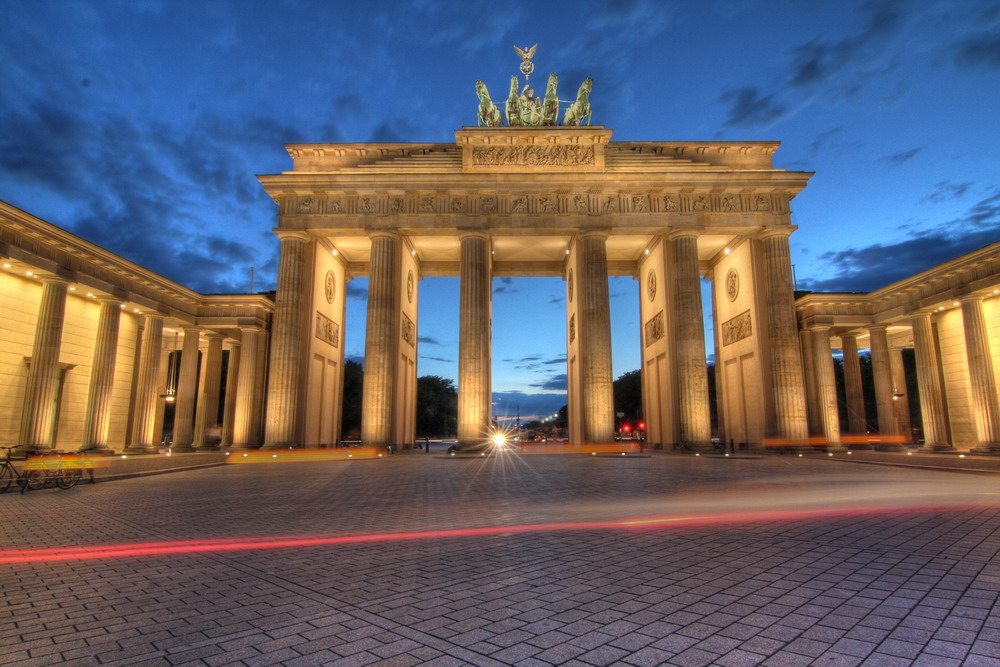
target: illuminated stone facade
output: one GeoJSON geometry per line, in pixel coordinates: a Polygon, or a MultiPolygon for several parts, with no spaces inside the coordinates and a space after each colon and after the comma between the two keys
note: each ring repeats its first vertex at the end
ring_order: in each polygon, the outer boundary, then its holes
{"type": "Polygon", "coordinates": [[[171,432],[177,451],[212,450],[234,442],[234,424],[239,425],[241,442],[259,444],[265,368],[263,362],[245,366],[238,361],[240,348],[247,340],[242,331],[253,332],[252,349],[241,358],[264,360],[274,302],[259,295],[201,295],[7,204],[0,202],[0,313],[0,444],[36,449],[154,452],[163,444],[164,431],[171,432]],[[164,425],[167,401],[174,403],[174,423],[164,425]],[[236,396],[247,397],[239,408],[236,396]],[[177,374],[169,373],[172,358],[177,374]]]}
{"type": "MultiPolygon", "coordinates": [[[[335,272],[333,303],[343,303],[345,282],[355,276],[370,276],[362,437],[367,443],[411,447],[415,439],[416,286],[422,276],[460,276],[459,437],[461,444],[481,443],[490,433],[491,281],[497,276],[560,276],[565,280],[570,439],[575,442],[608,442],[614,434],[608,275],[634,276],[642,283],[643,382],[648,441],[658,447],[710,448],[711,432],[700,283],[702,276],[714,280],[718,316],[736,322],[719,353],[726,427],[738,441],[759,444],[764,437],[805,438],[808,430],[788,252],[789,202],[805,186],[810,174],[773,168],[775,142],[612,142],[609,129],[597,127],[464,127],[446,144],[304,144],[288,146],[292,170],[259,178],[279,207],[277,232],[282,242],[265,436],[268,446],[318,443],[311,435],[330,403],[325,399],[309,409],[321,372],[340,388],[343,351],[323,348],[311,331],[318,299],[302,301],[335,272]]],[[[327,315],[342,330],[342,309],[327,315]]]]}
{"type": "Polygon", "coordinates": [[[918,402],[925,449],[941,451],[971,451],[1000,453],[1000,395],[996,381],[1000,374],[1000,241],[868,294],[806,294],[795,301],[801,330],[812,333],[813,343],[824,348],[814,351],[814,365],[806,367],[810,406],[819,419],[810,425],[815,435],[822,433],[822,423],[838,423],[836,404],[818,400],[816,389],[824,384],[820,376],[833,377],[831,348],[843,350],[846,400],[850,426],[843,440],[860,442],[847,436],[863,435],[865,407],[858,365],[858,348],[870,349],[877,424],[872,434],[902,438],[870,438],[877,443],[909,442],[915,434],[909,419],[909,402],[918,402]],[[918,397],[908,393],[902,350],[913,349],[918,397]]]}

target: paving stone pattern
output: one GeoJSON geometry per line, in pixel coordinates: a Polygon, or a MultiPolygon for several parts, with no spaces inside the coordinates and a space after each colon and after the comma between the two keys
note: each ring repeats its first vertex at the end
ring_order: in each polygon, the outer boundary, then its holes
{"type": "Polygon", "coordinates": [[[546,457],[455,460],[413,455],[379,461],[220,467],[97,485],[0,496],[0,550],[229,537],[413,531],[774,508],[957,505],[954,509],[703,527],[524,532],[317,547],[0,565],[0,665],[88,664],[589,665],[1000,665],[1000,477],[833,464],[805,459],[713,460],[666,456],[646,458],[546,457]]]}

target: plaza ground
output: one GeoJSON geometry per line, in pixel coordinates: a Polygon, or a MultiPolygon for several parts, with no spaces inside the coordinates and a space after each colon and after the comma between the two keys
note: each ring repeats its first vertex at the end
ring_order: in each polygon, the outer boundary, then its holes
{"type": "Polygon", "coordinates": [[[775,664],[997,664],[1000,658],[1000,476],[841,463],[816,457],[717,458],[659,455],[648,457],[509,456],[459,460],[414,454],[372,461],[221,466],[73,488],[0,496],[0,583],[0,664],[49,664],[63,660],[81,664],[418,664],[775,664]],[[100,546],[89,558],[67,549],[100,546]]]}

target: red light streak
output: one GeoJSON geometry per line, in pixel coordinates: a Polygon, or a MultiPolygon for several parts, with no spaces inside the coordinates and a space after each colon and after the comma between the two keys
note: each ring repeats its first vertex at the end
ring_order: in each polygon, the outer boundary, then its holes
{"type": "Polygon", "coordinates": [[[239,551],[317,547],[386,542],[477,537],[516,534],[606,530],[646,530],[676,528],[701,528],[719,526],[861,517],[879,515],[925,513],[967,508],[971,506],[953,506],[949,507],[901,508],[872,507],[866,508],[827,508],[788,510],[774,510],[719,514],[671,515],[588,522],[559,522],[365,534],[222,538],[45,548],[0,551],[0,564],[36,563],[181,554],[216,553],[239,551]]]}

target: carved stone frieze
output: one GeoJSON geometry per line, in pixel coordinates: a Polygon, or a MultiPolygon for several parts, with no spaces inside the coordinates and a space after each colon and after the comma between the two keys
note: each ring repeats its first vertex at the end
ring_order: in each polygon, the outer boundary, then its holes
{"type": "MultiPolygon", "coordinates": [[[[668,212],[760,213],[787,210],[784,199],[767,194],[710,194],[706,193],[676,194],[637,194],[633,192],[605,192],[601,194],[523,194],[483,193],[473,196],[454,193],[442,196],[431,194],[377,196],[371,193],[354,196],[334,194],[328,197],[294,196],[281,200],[282,214],[322,214],[392,215],[446,213],[465,215],[471,213],[490,215],[556,214],[560,213],[595,214],[625,213],[641,215],[668,212]]],[[[493,148],[532,148],[530,146],[492,147],[493,148]]]]}
{"type": "Polygon", "coordinates": [[[339,324],[317,311],[316,317],[315,337],[337,349],[339,346],[339,324]]]}
{"type": "Polygon", "coordinates": [[[576,334],[575,319],[575,314],[570,317],[569,326],[569,341],[570,343],[574,342],[576,334]]]}
{"type": "Polygon", "coordinates": [[[412,320],[404,313],[402,315],[402,339],[412,347],[416,347],[416,341],[415,326],[412,320]]]}
{"type": "Polygon", "coordinates": [[[587,166],[596,164],[594,146],[566,145],[516,145],[514,146],[490,146],[476,147],[472,149],[472,165],[477,166],[587,166]]]}
{"type": "Polygon", "coordinates": [[[665,334],[664,312],[661,310],[647,321],[644,326],[645,340],[645,347],[648,347],[663,338],[665,334]]]}
{"type": "Polygon", "coordinates": [[[752,328],[751,315],[749,310],[747,310],[721,324],[722,340],[723,347],[749,337],[752,335],[752,328]]]}

